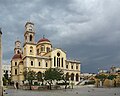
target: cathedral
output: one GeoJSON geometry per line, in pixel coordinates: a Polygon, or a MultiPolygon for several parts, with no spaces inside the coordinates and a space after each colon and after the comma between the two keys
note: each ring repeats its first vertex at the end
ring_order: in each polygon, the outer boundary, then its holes
{"type": "Polygon", "coordinates": [[[21,48],[21,43],[18,39],[15,43],[14,54],[11,60],[11,80],[14,82],[19,82],[17,83],[22,84],[24,80],[24,76],[23,74],[24,70],[32,70],[36,72],[40,72],[39,71],[43,73],[49,68],[57,68],[55,67],[62,69],[65,75],[66,76],[70,76],[69,80],[75,83],[76,85],[80,80],[80,68],[81,66],[80,61],[74,60],[68,60],[66,57],[66,52],[63,50],[59,48],[54,48],[50,40],[44,37],[38,40],[38,42],[35,42],[35,36],[34,23],[30,22],[28,22],[25,24],[24,41],[23,45],[21,48]]]}

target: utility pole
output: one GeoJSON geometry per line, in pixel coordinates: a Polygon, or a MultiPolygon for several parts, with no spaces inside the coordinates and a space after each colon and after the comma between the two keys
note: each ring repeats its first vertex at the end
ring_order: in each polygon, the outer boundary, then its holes
{"type": "Polygon", "coordinates": [[[0,30],[0,96],[3,96],[3,89],[2,76],[2,36],[1,27],[0,30]]]}

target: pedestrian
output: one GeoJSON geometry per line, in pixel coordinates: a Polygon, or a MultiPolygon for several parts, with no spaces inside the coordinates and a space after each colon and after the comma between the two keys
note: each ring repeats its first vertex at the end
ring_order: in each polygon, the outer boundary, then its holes
{"type": "Polygon", "coordinates": [[[16,86],[17,90],[19,87],[18,86],[18,82],[16,82],[16,86]]]}
{"type": "Polygon", "coordinates": [[[73,88],[74,83],[72,82],[71,81],[72,90],[73,88]]]}
{"type": "Polygon", "coordinates": [[[16,84],[14,81],[14,88],[17,89],[16,84]]]}

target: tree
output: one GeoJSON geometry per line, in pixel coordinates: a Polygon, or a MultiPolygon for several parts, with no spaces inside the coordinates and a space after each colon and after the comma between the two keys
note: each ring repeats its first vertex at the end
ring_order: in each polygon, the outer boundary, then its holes
{"type": "Polygon", "coordinates": [[[105,79],[107,79],[107,75],[105,74],[99,74],[94,77],[101,80],[100,81],[102,82],[102,86],[105,79]]]}
{"type": "Polygon", "coordinates": [[[6,71],[4,75],[5,79],[9,80],[7,79],[9,79],[8,75],[8,71],[6,71]]]}
{"type": "Polygon", "coordinates": [[[4,76],[3,79],[3,85],[6,86],[7,80],[4,76]]]}
{"type": "Polygon", "coordinates": [[[63,79],[63,71],[57,68],[49,68],[49,69],[45,71],[44,77],[46,77],[43,79],[47,80],[47,81],[49,85],[49,89],[51,90],[51,87],[52,81],[57,80],[58,81],[63,79]]]}
{"type": "Polygon", "coordinates": [[[40,70],[37,74],[36,72],[36,78],[37,80],[42,82],[42,86],[43,84],[43,80],[44,82],[43,77],[43,73],[41,73],[40,70]]]}
{"type": "Polygon", "coordinates": [[[106,78],[112,80],[116,78],[118,76],[114,75],[110,75],[106,78]]]}
{"type": "Polygon", "coordinates": [[[31,91],[31,87],[33,80],[37,79],[36,78],[36,72],[32,71],[25,71],[23,72],[25,80],[28,80],[30,88],[31,91]]]}
{"type": "Polygon", "coordinates": [[[6,71],[3,78],[3,85],[6,85],[7,84],[9,79],[8,75],[8,71],[6,71]]]}
{"type": "Polygon", "coordinates": [[[116,81],[113,79],[116,79],[117,76],[112,74],[108,76],[107,79],[112,80],[114,80],[114,87],[116,87],[116,81]]]}
{"type": "Polygon", "coordinates": [[[67,85],[70,84],[66,82],[69,81],[70,76],[69,73],[65,73],[67,74],[63,76],[63,79],[65,83],[65,89],[67,89],[67,85]]]}

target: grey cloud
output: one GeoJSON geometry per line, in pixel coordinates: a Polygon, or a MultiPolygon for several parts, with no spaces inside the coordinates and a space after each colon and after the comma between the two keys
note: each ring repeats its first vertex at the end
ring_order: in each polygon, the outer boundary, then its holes
{"type": "Polygon", "coordinates": [[[48,38],[49,38],[55,47],[61,47],[66,51],[67,51],[68,58],[76,58],[82,61],[82,70],[88,72],[96,72],[98,67],[102,68],[106,67],[107,68],[114,64],[118,66],[120,62],[119,60],[120,54],[119,55],[120,43],[120,38],[119,40],[120,32],[120,18],[119,20],[120,13],[119,8],[120,10],[120,1],[118,0],[63,0],[34,0],[30,2],[29,0],[1,0],[0,3],[0,13],[1,11],[0,18],[0,25],[2,28],[3,33],[2,37],[3,45],[3,62],[11,63],[10,62],[11,56],[13,55],[14,43],[17,37],[23,42],[24,40],[24,25],[26,21],[30,20],[35,23],[36,37],[35,39],[37,43],[40,37],[41,38],[43,34],[48,38]]]}

